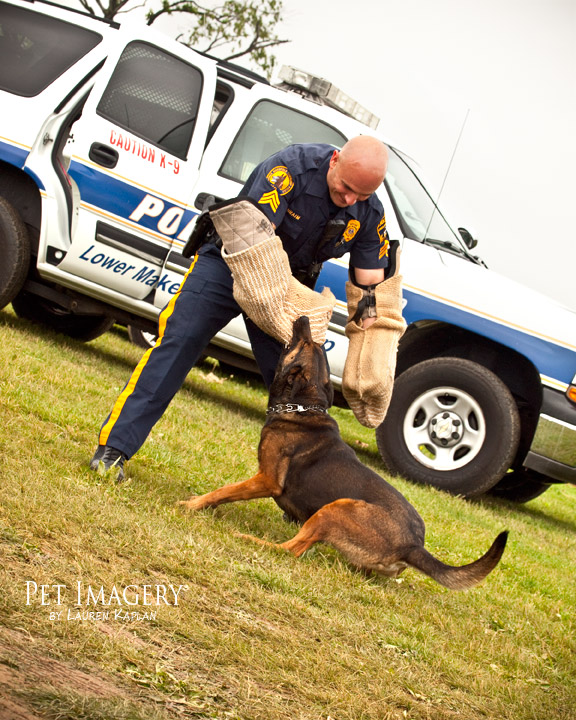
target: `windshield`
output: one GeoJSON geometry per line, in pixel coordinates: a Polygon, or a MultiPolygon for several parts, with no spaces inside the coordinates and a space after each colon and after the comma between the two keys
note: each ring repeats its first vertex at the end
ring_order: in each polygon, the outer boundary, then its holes
{"type": "Polygon", "coordinates": [[[437,207],[416,173],[416,166],[407,156],[390,147],[389,164],[385,180],[385,184],[397,215],[404,236],[414,240],[442,247],[470,257],[464,247],[458,235],[454,232],[437,207]]]}

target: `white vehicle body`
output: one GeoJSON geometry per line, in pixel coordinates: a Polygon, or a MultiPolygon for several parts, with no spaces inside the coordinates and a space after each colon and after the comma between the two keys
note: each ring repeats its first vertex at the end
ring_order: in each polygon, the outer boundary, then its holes
{"type": "MultiPolygon", "coordinates": [[[[24,225],[31,242],[29,271],[18,281],[6,280],[0,291],[3,306],[12,301],[19,315],[43,321],[78,338],[91,339],[114,320],[154,332],[159,312],[177,290],[191,262],[180,254],[206,196],[234,198],[256,163],[291,142],[328,142],[338,146],[355,135],[375,132],[333,108],[285,88],[276,88],[240,69],[213,60],[145,27],[132,34],[119,27],[51,5],[10,0],[0,2],[0,62],[11,69],[0,70],[0,200],[0,210],[24,225]],[[37,62],[49,68],[53,51],[40,47],[45,25],[51,25],[55,38],[64,31],[79,37],[77,54],[65,58],[43,86],[19,88],[15,73],[26,61],[32,74],[32,60],[22,61],[9,45],[11,24],[32,23],[27,51],[38,44],[37,62]]],[[[412,161],[385,136],[391,151],[391,163],[381,195],[391,238],[401,241],[404,284],[404,314],[409,327],[399,349],[397,376],[419,366],[422,391],[409,398],[411,383],[398,382],[389,416],[377,433],[380,450],[389,469],[470,497],[494,488],[505,497],[522,500],[538,494],[553,481],[576,481],[576,313],[485,268],[431,200],[412,161]],[[484,408],[481,387],[454,380],[461,370],[465,376],[470,366],[480,367],[494,401],[484,408]],[[510,427],[505,449],[498,448],[498,422],[510,427]],[[510,396],[508,417],[499,415],[499,393],[510,396]],[[389,455],[395,431],[404,449],[400,456],[389,455]],[[428,379],[433,368],[447,377],[439,384],[428,379]],[[442,440],[434,429],[446,414],[442,440]],[[501,455],[491,470],[487,458],[501,455]]],[[[339,388],[347,350],[345,284],[348,272],[346,258],[325,263],[317,287],[328,286],[338,299],[326,342],[333,382],[339,388]]],[[[253,357],[241,317],[228,325],[214,340],[214,353],[229,360],[253,357]]],[[[0,247],[11,248],[11,233],[0,237],[0,247]]]]}

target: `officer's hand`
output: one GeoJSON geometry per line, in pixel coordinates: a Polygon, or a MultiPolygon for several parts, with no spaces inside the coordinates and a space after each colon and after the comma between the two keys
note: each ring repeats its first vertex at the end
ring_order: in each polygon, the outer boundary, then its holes
{"type": "Polygon", "coordinates": [[[365,330],[371,326],[377,319],[376,317],[367,317],[362,320],[362,328],[365,330]]]}

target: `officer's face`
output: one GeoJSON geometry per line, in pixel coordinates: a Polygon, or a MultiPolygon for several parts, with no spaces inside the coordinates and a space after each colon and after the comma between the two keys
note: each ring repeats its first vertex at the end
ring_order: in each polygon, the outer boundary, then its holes
{"type": "Polygon", "coordinates": [[[327,184],[332,202],[339,207],[347,207],[367,199],[372,195],[382,182],[381,177],[375,177],[373,172],[365,170],[359,162],[350,163],[342,160],[338,151],[334,151],[332,156],[327,174],[327,184]]]}

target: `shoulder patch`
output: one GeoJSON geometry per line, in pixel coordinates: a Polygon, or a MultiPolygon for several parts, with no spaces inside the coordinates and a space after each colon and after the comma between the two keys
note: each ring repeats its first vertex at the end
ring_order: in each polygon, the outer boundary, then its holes
{"type": "Polygon", "coordinates": [[[388,236],[386,228],[386,219],[384,214],[377,226],[377,231],[381,244],[388,240],[388,236]]]}
{"type": "Polygon", "coordinates": [[[280,196],[286,195],[288,193],[293,189],[294,185],[293,179],[286,166],[276,166],[267,174],[266,178],[271,185],[276,189],[280,196]]]}
{"type": "Polygon", "coordinates": [[[380,241],[379,259],[381,259],[388,256],[389,248],[389,237],[386,228],[386,222],[385,215],[383,215],[377,227],[377,233],[379,237],[380,241]]]}

